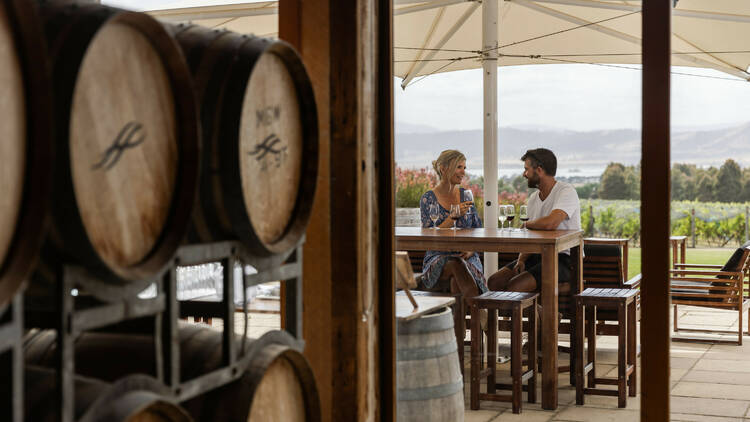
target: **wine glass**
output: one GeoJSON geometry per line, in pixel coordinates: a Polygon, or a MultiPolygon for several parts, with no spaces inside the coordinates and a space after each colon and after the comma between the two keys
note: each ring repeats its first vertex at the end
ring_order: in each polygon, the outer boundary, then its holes
{"type": "MultiPolygon", "coordinates": [[[[471,190],[467,189],[465,190],[464,191],[464,201],[469,201],[473,203],[474,202],[473,193],[471,190]]],[[[469,207],[468,211],[467,209],[467,214],[472,214],[473,212],[471,207],[469,207]]]]}
{"type": "Polygon", "coordinates": [[[504,228],[504,224],[506,220],[507,216],[506,212],[506,207],[502,205],[498,207],[498,220],[500,221],[501,225],[500,230],[502,231],[504,228]]]}
{"type": "Polygon", "coordinates": [[[522,222],[522,230],[528,230],[526,227],[526,223],[529,219],[527,207],[527,205],[521,205],[519,209],[519,217],[522,222]]]}
{"type": "Polygon", "coordinates": [[[456,231],[456,227],[457,221],[461,216],[461,211],[460,204],[452,204],[450,210],[450,217],[453,221],[453,225],[452,229],[456,231]]]}
{"type": "Polygon", "coordinates": [[[507,220],[509,223],[509,229],[513,230],[512,227],[512,221],[514,220],[515,214],[515,206],[511,204],[512,205],[506,205],[507,210],[506,211],[506,216],[507,220]]]}
{"type": "Polygon", "coordinates": [[[433,227],[436,229],[438,228],[436,224],[436,223],[439,218],[439,207],[437,203],[434,203],[429,205],[428,212],[429,210],[429,216],[433,223],[433,227]]]}

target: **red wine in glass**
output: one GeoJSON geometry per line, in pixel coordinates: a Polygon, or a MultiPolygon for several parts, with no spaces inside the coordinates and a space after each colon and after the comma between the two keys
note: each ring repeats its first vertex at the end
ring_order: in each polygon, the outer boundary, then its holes
{"type": "MultiPolygon", "coordinates": [[[[507,215],[506,217],[508,222],[511,223],[512,223],[513,219],[514,219],[514,215],[507,215]]],[[[528,221],[528,218],[527,219],[528,221]]]]}

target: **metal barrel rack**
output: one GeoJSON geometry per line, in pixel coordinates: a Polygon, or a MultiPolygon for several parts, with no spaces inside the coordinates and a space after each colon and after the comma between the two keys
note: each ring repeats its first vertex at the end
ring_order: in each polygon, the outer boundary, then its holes
{"type": "Polygon", "coordinates": [[[6,384],[3,389],[5,397],[0,397],[0,419],[15,422],[21,422],[23,418],[23,303],[22,293],[18,293],[4,309],[0,309],[0,364],[4,367],[0,369],[0,373],[10,373],[10,379],[1,381],[6,384]]]}
{"type": "MultiPolygon", "coordinates": [[[[243,274],[243,291],[251,286],[271,281],[283,281],[286,286],[285,305],[286,329],[297,341],[299,348],[303,347],[301,324],[302,284],[302,239],[290,253],[262,258],[250,255],[242,243],[234,241],[184,245],[179,248],[170,263],[147,282],[138,285],[155,285],[155,294],[150,297],[139,297],[138,293],[116,296],[111,300],[102,300],[102,294],[97,299],[76,294],[79,289],[97,278],[79,265],[62,265],[56,278],[55,306],[50,309],[36,309],[27,305],[25,323],[26,328],[56,329],[57,335],[57,355],[56,364],[60,418],[62,422],[74,422],[75,339],[83,332],[111,327],[137,319],[153,318],[154,349],[156,368],[155,377],[170,389],[175,401],[182,402],[218,388],[239,378],[249,359],[244,347],[238,347],[234,319],[236,308],[234,301],[235,262],[255,267],[258,273],[249,275],[243,274]],[[186,316],[218,317],[223,319],[222,363],[219,368],[187,381],[180,380],[180,346],[178,332],[178,319],[186,316]],[[223,288],[220,301],[177,301],[177,267],[219,262],[223,265],[223,288]]],[[[12,422],[20,422],[23,405],[23,345],[22,298],[19,293],[0,321],[0,353],[12,351],[13,415],[12,422]]],[[[247,329],[247,302],[243,300],[243,310],[247,329]]]]}

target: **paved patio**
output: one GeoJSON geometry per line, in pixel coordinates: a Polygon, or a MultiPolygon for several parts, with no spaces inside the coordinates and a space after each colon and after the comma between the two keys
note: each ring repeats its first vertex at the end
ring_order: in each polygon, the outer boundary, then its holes
{"type": "MultiPolygon", "coordinates": [[[[673,342],[671,348],[671,421],[731,422],[750,421],[750,337],[745,336],[743,346],[711,344],[701,344],[673,342]]],[[[469,387],[466,383],[465,410],[465,422],[539,421],[590,421],[594,422],[617,421],[640,421],[640,384],[642,380],[639,365],[638,370],[638,397],[628,397],[627,408],[617,409],[617,397],[586,396],[584,406],[575,406],[575,388],[570,386],[568,373],[560,374],[559,407],[554,411],[541,410],[539,391],[536,405],[523,402],[523,412],[516,416],[511,412],[509,403],[482,402],[478,411],[469,410],[469,387]]],[[[686,306],[680,306],[678,315],[680,327],[737,329],[737,312],[720,311],[686,306]]],[[[597,375],[616,376],[616,337],[597,337],[597,375]]],[[[497,366],[502,374],[509,372],[509,363],[497,366]]],[[[561,354],[561,364],[567,364],[567,354],[561,354]]],[[[568,336],[562,336],[562,341],[566,341],[568,336]]]]}
{"type": "MultiPolygon", "coordinates": [[[[673,342],[671,348],[671,399],[672,421],[729,422],[750,421],[750,337],[746,336],[743,346],[673,342]]],[[[541,392],[537,392],[537,404],[523,403],[523,412],[517,416],[511,412],[510,403],[482,402],[478,411],[469,410],[469,387],[467,382],[465,392],[465,422],[497,422],[521,420],[530,422],[559,421],[623,422],[640,420],[640,384],[642,380],[639,359],[638,376],[638,397],[628,397],[627,408],[617,409],[617,397],[586,396],[584,406],[575,406],[575,388],[569,385],[569,376],[566,372],[559,376],[559,408],[554,411],[541,410],[541,392]]],[[[721,311],[685,306],[680,306],[678,316],[681,327],[736,329],[738,320],[736,312],[721,311]]],[[[597,341],[597,375],[616,376],[616,337],[600,337],[597,341]]],[[[249,318],[249,337],[258,337],[265,332],[279,327],[279,314],[262,314],[250,313],[249,318]]],[[[235,314],[235,328],[241,334],[243,320],[242,314],[235,314]]],[[[498,365],[499,381],[509,370],[509,364],[498,365]]],[[[469,349],[466,348],[466,375],[469,373],[469,349]]],[[[567,364],[567,354],[560,354],[561,365],[567,364]]],[[[501,332],[501,353],[504,349],[503,342],[508,337],[501,332]]],[[[219,328],[222,324],[221,319],[214,319],[213,326],[219,328]]],[[[560,343],[567,341],[567,336],[563,335],[560,343]]]]}

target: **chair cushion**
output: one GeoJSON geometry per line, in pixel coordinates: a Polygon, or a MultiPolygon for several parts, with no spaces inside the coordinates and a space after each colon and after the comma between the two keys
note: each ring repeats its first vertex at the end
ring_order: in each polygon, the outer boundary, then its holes
{"type": "MultiPolygon", "coordinates": [[[[740,260],[741,260],[744,253],[744,244],[743,247],[736,249],[735,251],[720,270],[721,271],[736,271],[741,270],[740,266],[741,264],[740,260]]],[[[720,282],[712,282],[711,285],[714,286],[730,286],[730,283],[720,282]]],[[[726,293],[726,291],[719,290],[715,289],[709,289],[709,293],[714,294],[719,294],[726,293]]],[[[728,279],[732,277],[725,275],[719,275],[715,277],[718,279],[728,279]]],[[[725,303],[729,299],[724,299],[725,303]]]]}
{"type": "MultiPolygon", "coordinates": [[[[744,253],[744,244],[743,247],[736,249],[735,251],[721,269],[721,271],[736,271],[740,270],[739,266],[741,265],[740,261],[744,253]]],[[[718,278],[729,278],[729,276],[718,276],[718,278]]]]}
{"type": "Polygon", "coordinates": [[[584,256],[588,257],[599,256],[612,256],[619,257],[621,253],[620,247],[619,245],[599,244],[584,244],[584,256]]]}

